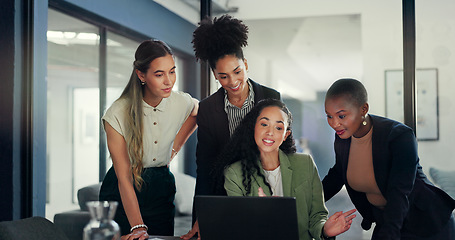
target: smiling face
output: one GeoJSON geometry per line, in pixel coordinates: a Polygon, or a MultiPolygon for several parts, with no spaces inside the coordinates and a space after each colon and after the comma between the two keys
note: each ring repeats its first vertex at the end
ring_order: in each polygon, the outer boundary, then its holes
{"type": "Polygon", "coordinates": [[[168,55],[154,59],[150,64],[150,67],[145,74],[137,69],[136,72],[141,82],[146,83],[143,86],[143,96],[144,100],[150,105],[156,107],[160,103],[162,99],[170,96],[172,88],[176,80],[175,65],[174,58],[169,53],[168,55]]]}
{"type": "Polygon", "coordinates": [[[233,97],[239,97],[245,95],[245,91],[248,92],[248,86],[247,82],[248,77],[246,72],[248,68],[247,62],[243,60],[238,58],[234,55],[227,55],[217,60],[216,64],[216,68],[212,69],[216,79],[219,81],[222,86],[228,93],[228,98],[233,97]]]}
{"type": "Polygon", "coordinates": [[[355,136],[363,136],[365,131],[368,127],[362,125],[364,118],[368,111],[368,105],[366,102],[364,105],[360,106],[351,98],[345,95],[337,96],[326,99],[325,104],[325,112],[326,110],[328,124],[336,131],[336,133],[340,138],[345,139],[349,138],[354,135],[355,136]]]}
{"type": "Polygon", "coordinates": [[[263,109],[259,115],[256,121],[254,133],[254,138],[262,157],[264,154],[273,153],[277,154],[280,146],[286,139],[290,135],[290,130],[287,130],[289,126],[288,123],[288,116],[278,107],[274,106],[270,106],[263,109]]]}

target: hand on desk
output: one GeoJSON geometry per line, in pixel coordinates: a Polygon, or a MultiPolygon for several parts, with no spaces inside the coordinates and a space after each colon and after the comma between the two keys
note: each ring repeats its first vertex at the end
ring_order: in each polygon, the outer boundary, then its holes
{"type": "Polygon", "coordinates": [[[355,208],[344,213],[342,211],[334,213],[333,215],[329,217],[329,218],[324,225],[323,230],[323,234],[328,237],[333,237],[345,232],[345,231],[349,230],[352,223],[352,219],[353,219],[357,216],[355,215],[350,215],[353,214],[356,210],[355,208]]]}
{"type": "Polygon", "coordinates": [[[132,232],[132,233],[125,235],[121,236],[121,240],[136,240],[134,239],[142,240],[146,240],[150,237],[149,236],[146,230],[142,229],[137,229],[132,232]]]}
{"type": "Polygon", "coordinates": [[[198,233],[198,237],[197,240],[201,240],[201,237],[199,232],[198,221],[196,220],[194,224],[192,229],[186,234],[180,237],[181,239],[188,240],[192,238],[197,233],[198,233]]]}

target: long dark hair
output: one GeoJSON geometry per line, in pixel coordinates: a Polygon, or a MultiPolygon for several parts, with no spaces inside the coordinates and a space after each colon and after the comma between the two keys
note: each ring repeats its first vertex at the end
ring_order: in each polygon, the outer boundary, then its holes
{"type": "Polygon", "coordinates": [[[129,80],[119,99],[125,99],[128,103],[126,118],[125,121],[127,126],[127,130],[124,137],[127,144],[128,153],[130,158],[133,177],[135,187],[140,190],[142,186],[143,180],[141,176],[143,169],[143,164],[142,160],[143,156],[143,107],[142,103],[143,99],[143,86],[135,70],[146,73],[150,67],[150,63],[157,58],[173,54],[169,46],[165,43],[159,40],[146,40],[139,45],[135,53],[135,60],[133,64],[133,69],[129,80]]]}
{"type": "Polygon", "coordinates": [[[257,162],[259,158],[260,154],[259,150],[254,138],[254,131],[257,119],[264,108],[274,106],[279,107],[288,117],[288,130],[291,132],[283,143],[279,147],[284,153],[289,154],[296,152],[295,142],[291,131],[292,115],[284,103],[279,100],[273,99],[265,99],[258,102],[248,114],[244,118],[235,131],[231,139],[219,156],[216,162],[212,175],[214,179],[215,186],[214,187],[217,193],[222,193],[224,190],[224,170],[230,165],[238,161],[242,162],[243,184],[248,194],[251,190],[251,179],[256,172],[261,177],[269,188],[270,188],[257,162]]]}
{"type": "Polygon", "coordinates": [[[217,61],[226,55],[234,55],[239,59],[244,60],[244,57],[242,48],[247,46],[248,32],[248,28],[241,20],[236,19],[229,15],[224,15],[218,18],[214,18],[212,22],[211,18],[206,18],[199,23],[199,25],[193,33],[193,38],[192,42],[196,58],[203,61],[207,61],[212,69],[215,69],[217,61]]]}

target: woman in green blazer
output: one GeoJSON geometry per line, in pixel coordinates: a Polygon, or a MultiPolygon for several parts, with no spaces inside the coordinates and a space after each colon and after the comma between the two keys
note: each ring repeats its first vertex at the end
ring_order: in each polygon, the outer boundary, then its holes
{"type": "Polygon", "coordinates": [[[268,99],[259,102],[244,118],[220,157],[220,164],[214,171],[215,177],[218,181],[218,187],[223,186],[229,196],[287,196],[296,198],[299,233],[299,239],[320,239],[331,238],[348,230],[354,217],[355,209],[345,212],[338,212],[327,219],[328,212],[324,204],[322,185],[315,165],[310,155],[302,154],[297,154],[290,126],[292,121],[291,113],[280,100],[268,99]],[[224,173],[224,183],[222,178],[224,173]]]}

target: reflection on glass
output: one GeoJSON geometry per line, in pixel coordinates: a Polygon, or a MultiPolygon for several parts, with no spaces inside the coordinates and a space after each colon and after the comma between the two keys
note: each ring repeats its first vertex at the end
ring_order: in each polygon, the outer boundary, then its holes
{"type": "Polygon", "coordinates": [[[79,208],[77,204],[77,189],[98,182],[98,154],[99,108],[98,83],[99,41],[98,28],[94,26],[53,10],[49,8],[48,21],[48,77],[47,136],[48,179],[46,217],[52,220],[55,213],[79,208]]]}

